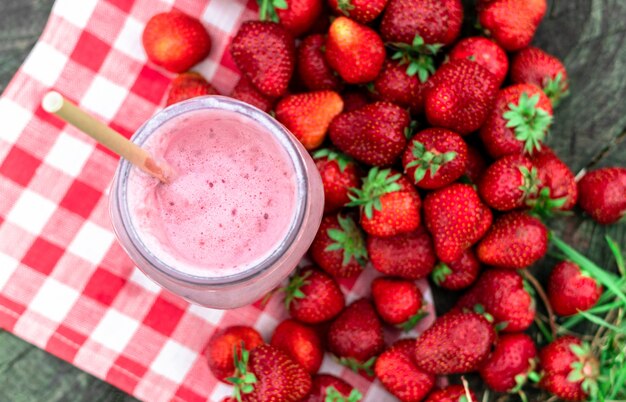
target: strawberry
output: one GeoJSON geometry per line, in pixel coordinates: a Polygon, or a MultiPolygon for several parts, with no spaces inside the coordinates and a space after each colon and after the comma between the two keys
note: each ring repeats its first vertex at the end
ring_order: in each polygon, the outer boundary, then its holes
{"type": "Polygon", "coordinates": [[[372,97],[377,100],[394,103],[404,108],[410,108],[412,113],[421,113],[423,110],[423,101],[426,84],[422,83],[416,75],[408,75],[406,66],[397,61],[391,60],[386,60],[382,70],[374,82],[372,97]]]}
{"type": "Polygon", "coordinates": [[[460,385],[453,384],[441,389],[432,392],[424,402],[478,402],[476,395],[470,390],[466,391],[464,387],[460,385]],[[468,399],[467,394],[469,393],[470,397],[468,399]]]}
{"type": "Polygon", "coordinates": [[[270,345],[264,344],[248,352],[245,348],[235,357],[237,370],[235,375],[228,379],[234,386],[234,393],[233,397],[242,402],[292,402],[299,401],[308,395],[312,386],[311,376],[304,368],[294,361],[284,352],[270,345]]]}
{"type": "Polygon", "coordinates": [[[448,45],[454,42],[459,35],[463,17],[463,8],[460,0],[390,0],[385,10],[380,27],[381,35],[386,42],[400,42],[410,44],[418,34],[426,44],[437,44],[448,45]]]}
{"type": "Polygon", "coordinates": [[[432,273],[432,277],[433,281],[436,285],[449,290],[457,290],[469,287],[477,278],[481,268],[480,263],[471,249],[466,249],[462,254],[460,258],[447,264],[440,262],[436,265],[432,273]]]}
{"type": "Polygon", "coordinates": [[[260,0],[259,15],[261,21],[269,20],[280,23],[286,29],[295,37],[299,36],[309,30],[320,16],[322,12],[322,0],[260,0]]]}
{"type": "Polygon", "coordinates": [[[316,34],[305,37],[299,46],[297,53],[297,71],[302,82],[310,91],[323,90],[340,90],[342,85],[341,81],[331,68],[326,60],[324,53],[325,43],[326,40],[322,34],[316,34]]]}
{"type": "Polygon", "coordinates": [[[493,108],[480,130],[480,136],[487,151],[492,157],[497,158],[510,154],[516,154],[525,153],[530,154],[541,149],[553,119],[551,102],[540,88],[527,84],[517,84],[505,88],[499,91],[493,108]]]}
{"type": "Polygon", "coordinates": [[[359,109],[365,106],[369,103],[368,98],[364,93],[360,91],[349,90],[342,93],[342,97],[344,101],[344,113],[351,112],[355,110],[359,109]]]}
{"type": "Polygon", "coordinates": [[[436,319],[433,325],[421,334],[417,339],[415,349],[415,360],[418,367],[426,372],[440,375],[465,373],[477,370],[489,355],[496,336],[493,326],[485,317],[473,312],[450,312],[436,319]]]}
{"type": "Polygon", "coordinates": [[[353,160],[340,152],[328,149],[320,149],[313,154],[314,160],[321,177],[324,190],[324,196],[325,200],[324,209],[324,213],[336,212],[350,202],[349,193],[350,188],[358,187],[360,179],[359,169],[353,160]]]}
{"type": "Polygon", "coordinates": [[[360,273],[365,265],[368,259],[367,251],[365,245],[365,240],[362,232],[351,217],[339,215],[328,215],[323,218],[321,224],[309,250],[311,258],[325,271],[335,277],[342,278],[351,277],[360,273]]]}
{"type": "Polygon", "coordinates": [[[276,114],[276,119],[286,126],[303,145],[308,151],[319,147],[324,140],[329,126],[334,117],[340,114],[343,108],[343,101],[340,95],[333,91],[326,90],[293,95],[289,95],[281,99],[277,105],[275,110],[276,114]]]}
{"type": "Polygon", "coordinates": [[[374,30],[345,17],[340,16],[334,20],[330,27],[326,43],[326,59],[331,67],[347,82],[351,84],[361,84],[374,80],[381,70],[385,57],[385,49],[382,40],[374,30]]]}
{"type": "Polygon", "coordinates": [[[567,335],[559,338],[543,348],[539,354],[540,364],[543,370],[543,375],[540,383],[541,387],[560,398],[570,401],[584,401],[590,394],[594,395],[597,388],[596,380],[599,374],[598,363],[596,358],[591,352],[588,344],[573,336],[567,335]]]}
{"type": "Polygon", "coordinates": [[[321,341],[317,333],[311,328],[292,320],[288,319],[280,323],[274,330],[270,344],[276,348],[281,350],[307,370],[311,374],[315,374],[319,369],[321,365],[324,353],[321,341]]]}
{"type": "Polygon", "coordinates": [[[328,0],[328,3],[335,13],[339,15],[343,15],[362,24],[366,24],[372,21],[381,14],[388,2],[388,0],[328,0]]]}
{"type": "Polygon", "coordinates": [[[495,77],[488,71],[477,63],[467,60],[460,59],[451,61],[441,66],[429,81],[430,85],[425,94],[425,111],[428,122],[432,125],[450,129],[462,135],[467,134],[480,128],[490,112],[492,105],[497,93],[498,83],[495,77]]]}
{"type": "Polygon", "coordinates": [[[472,145],[468,144],[467,149],[467,160],[468,160],[466,168],[464,175],[469,181],[473,183],[477,183],[480,179],[487,168],[487,162],[484,155],[479,149],[472,145]]]}
{"type": "Polygon", "coordinates": [[[170,86],[166,102],[166,106],[196,97],[207,95],[219,95],[218,91],[200,74],[195,72],[185,72],[175,77],[170,86]]]}
{"type": "Polygon", "coordinates": [[[449,60],[467,59],[475,62],[485,68],[495,76],[499,88],[506,77],[509,66],[508,58],[506,52],[498,44],[491,40],[483,37],[468,37],[458,42],[448,54],[449,60]]]}
{"type": "Polygon", "coordinates": [[[537,355],[536,347],[532,339],[524,333],[502,334],[496,343],[495,349],[484,365],[480,370],[480,376],[489,388],[497,392],[517,392],[526,383],[528,375],[537,376],[537,373],[531,374],[536,364],[535,360],[537,355]]]}
{"type": "Polygon", "coordinates": [[[566,261],[562,261],[554,267],[549,277],[547,290],[550,303],[555,313],[562,316],[567,316],[576,314],[580,311],[586,311],[595,305],[602,293],[602,286],[596,282],[593,278],[582,272],[579,266],[572,262],[566,261]]]}
{"type": "Polygon", "coordinates": [[[380,380],[384,387],[401,401],[421,401],[433,387],[435,382],[435,376],[425,372],[418,368],[414,361],[414,356],[415,340],[411,339],[403,339],[396,342],[378,357],[375,366],[375,371],[376,377],[380,380]]]}
{"type": "Polygon", "coordinates": [[[384,348],[383,330],[382,325],[371,303],[366,299],[359,299],[347,307],[332,323],[328,331],[328,349],[339,358],[339,362],[356,372],[362,370],[373,376],[373,366],[377,356],[384,348]]]}
{"type": "Polygon", "coordinates": [[[338,402],[357,402],[362,399],[362,395],[359,391],[343,380],[332,375],[326,374],[318,374],[313,377],[313,383],[310,395],[301,402],[325,402],[329,401],[338,402]]]}
{"type": "Polygon", "coordinates": [[[537,198],[529,201],[529,205],[537,209],[548,211],[568,211],[572,209],[576,203],[578,196],[577,186],[574,175],[568,166],[548,147],[543,145],[540,151],[534,153],[530,159],[537,170],[537,174],[539,181],[539,192],[537,198]]]}
{"type": "Polygon", "coordinates": [[[497,218],[488,232],[478,245],[476,250],[478,258],[482,263],[496,267],[514,269],[521,269],[531,265],[546,254],[548,240],[546,227],[540,220],[523,212],[511,212],[497,218]]]}
{"type": "Polygon", "coordinates": [[[508,51],[515,51],[527,47],[533,38],[536,30],[546,11],[547,5],[545,0],[494,0],[490,1],[484,0],[479,5],[479,11],[478,16],[480,25],[501,47],[508,51]]]}
{"type": "Polygon", "coordinates": [[[235,347],[240,354],[242,343],[246,349],[251,350],[264,343],[263,337],[253,328],[246,326],[231,326],[219,330],[213,333],[203,353],[207,360],[208,366],[213,375],[219,380],[225,382],[226,379],[234,374],[235,370],[233,352],[235,347]]]}
{"type": "Polygon", "coordinates": [[[353,188],[351,196],[352,202],[347,206],[360,206],[360,224],[364,231],[371,235],[383,237],[394,236],[398,234],[411,232],[418,228],[421,220],[420,215],[421,200],[418,193],[405,176],[390,169],[380,170],[376,167],[369,170],[368,176],[364,178],[361,189],[353,188]]]}
{"type": "Polygon", "coordinates": [[[293,73],[295,60],[295,48],[294,41],[289,32],[280,25],[272,22],[256,21],[245,21],[230,44],[230,50],[235,63],[242,72],[260,92],[269,97],[279,97],[285,93],[293,73]]]}
{"type": "Polygon", "coordinates": [[[535,303],[528,286],[517,272],[508,270],[490,269],[483,272],[473,287],[462,296],[457,303],[456,308],[462,308],[475,309],[477,304],[494,318],[494,324],[503,332],[516,332],[526,330],[532,323],[535,316],[535,303]]]}
{"type": "Polygon", "coordinates": [[[543,90],[551,101],[553,108],[557,106],[561,99],[569,94],[569,84],[566,70],[562,62],[557,58],[536,47],[528,47],[518,52],[513,59],[511,65],[511,81],[514,83],[521,83],[532,84],[543,89],[543,90]]]}
{"type": "Polygon", "coordinates": [[[211,49],[211,39],[207,31],[199,20],[179,11],[172,11],[153,15],[145,26],[142,36],[143,46],[150,61],[172,72],[181,73],[186,71],[206,57],[211,49]]]}
{"type": "Polygon", "coordinates": [[[344,296],[337,282],[330,276],[324,272],[313,267],[309,267],[301,270],[291,278],[288,286],[284,289],[285,293],[285,297],[284,302],[287,309],[292,317],[304,323],[314,324],[330,320],[339,314],[343,309],[345,305],[345,301],[344,296]]]}
{"type": "Polygon", "coordinates": [[[414,184],[419,188],[432,189],[443,187],[458,179],[465,171],[467,164],[467,146],[464,140],[456,133],[447,129],[435,128],[430,128],[419,132],[412,138],[403,155],[402,162],[406,174],[413,179],[414,184]]]}
{"type": "Polygon", "coordinates": [[[329,128],[329,135],[331,140],[340,150],[359,161],[369,165],[382,166],[391,165],[402,152],[406,145],[405,132],[410,123],[410,118],[408,112],[395,104],[384,102],[376,102],[353,111],[341,114],[333,120],[329,128]]]}
{"type": "Polygon", "coordinates": [[[578,203],[580,207],[598,223],[606,225],[615,223],[626,216],[626,168],[618,167],[607,167],[588,172],[583,177],[578,183],[578,188],[579,198],[578,203]]]}
{"type": "Polygon", "coordinates": [[[426,314],[422,309],[422,295],[414,282],[406,280],[387,277],[380,277],[373,280],[371,284],[372,297],[377,311],[382,320],[388,324],[395,325],[407,331],[411,330],[426,314]]]}
{"type": "Polygon", "coordinates": [[[487,206],[483,204],[474,188],[466,184],[455,183],[429,193],[424,200],[424,217],[426,226],[433,237],[435,250],[438,257],[443,263],[450,263],[460,258],[464,251],[478,241],[484,234],[490,226],[492,218],[491,212],[487,206]]]}
{"type": "Polygon", "coordinates": [[[273,107],[274,103],[274,98],[268,97],[259,91],[250,81],[246,76],[242,76],[233,90],[230,96],[235,99],[240,100],[258,108],[268,114],[273,107]]]}
{"type": "Polygon", "coordinates": [[[368,236],[366,242],[368,254],[372,264],[375,269],[384,274],[414,280],[422,278],[428,275],[432,270],[436,261],[436,257],[432,240],[429,234],[423,227],[420,227],[413,232],[388,237],[368,236]]]}
{"type": "Polygon", "coordinates": [[[483,201],[492,208],[501,211],[507,211],[524,207],[529,199],[536,197],[538,193],[539,182],[537,170],[529,159],[522,155],[511,154],[503,157],[499,159],[487,168],[478,184],[478,191],[483,201]]]}

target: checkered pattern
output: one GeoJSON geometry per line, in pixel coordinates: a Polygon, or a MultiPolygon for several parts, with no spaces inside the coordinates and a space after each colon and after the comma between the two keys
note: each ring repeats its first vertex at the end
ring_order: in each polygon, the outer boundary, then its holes
{"type": "MultiPolygon", "coordinates": [[[[201,18],[213,38],[212,56],[197,67],[221,93],[230,93],[239,76],[226,48],[242,20],[253,19],[256,13],[254,2],[227,0],[57,0],[43,35],[0,99],[0,284],[0,326],[145,401],[220,401],[231,389],[212,378],[201,352],[215,328],[238,324],[254,325],[268,341],[274,326],[287,316],[277,296],[265,308],[258,304],[229,312],[196,307],[161,289],[136,269],[115,240],[108,218],[106,193],[117,163],[116,157],[70,126],[43,112],[39,104],[44,93],[53,88],[128,136],[163,105],[163,98],[172,75],[148,62],[140,41],[143,26],[151,15],[174,7],[201,18]]],[[[366,395],[366,400],[380,402],[393,399],[379,386],[337,365],[327,356],[321,371],[343,376],[366,395]]],[[[368,284],[375,274],[371,267],[357,280],[341,282],[350,302],[367,292],[368,284]]],[[[418,283],[431,301],[426,281],[418,283]]],[[[421,327],[429,325],[435,313],[431,314],[421,327]]]]}

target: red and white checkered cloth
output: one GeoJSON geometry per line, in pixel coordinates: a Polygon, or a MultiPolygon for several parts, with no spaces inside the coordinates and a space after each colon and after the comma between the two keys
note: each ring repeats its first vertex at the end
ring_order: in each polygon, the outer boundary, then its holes
{"type": "MultiPolygon", "coordinates": [[[[287,316],[280,297],[274,297],[267,306],[254,305],[229,312],[196,307],[161,289],[137,270],[118,244],[109,224],[107,190],[117,164],[117,158],[86,136],[43,111],[39,104],[45,92],[53,88],[128,136],[161,107],[172,75],[148,62],[140,42],[143,26],[152,15],[175,7],[191,15],[200,17],[213,37],[211,56],[196,68],[221,92],[228,95],[240,77],[226,47],[242,21],[256,18],[255,1],[215,0],[57,0],[44,33],[0,99],[0,326],[26,340],[145,401],[218,401],[230,393],[230,387],[214,380],[201,354],[215,328],[238,324],[254,325],[268,341],[275,325],[287,316]]],[[[381,386],[343,368],[327,356],[321,370],[344,377],[366,395],[365,400],[379,402],[393,399],[381,386]]],[[[349,302],[367,293],[374,272],[370,267],[358,280],[341,282],[349,302]]],[[[420,286],[431,301],[427,282],[421,281],[420,286]]],[[[431,313],[421,326],[429,326],[434,316],[430,303],[431,313]]]]}

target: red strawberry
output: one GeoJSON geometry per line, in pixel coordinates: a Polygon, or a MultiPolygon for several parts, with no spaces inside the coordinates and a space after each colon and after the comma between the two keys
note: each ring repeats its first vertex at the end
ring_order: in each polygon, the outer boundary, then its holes
{"type": "Polygon", "coordinates": [[[336,14],[342,14],[362,24],[366,24],[374,20],[383,10],[387,4],[388,0],[327,0],[330,7],[334,10],[336,14]]]}
{"type": "Polygon", "coordinates": [[[537,170],[529,159],[522,155],[517,155],[513,154],[502,157],[492,164],[484,173],[478,184],[478,190],[481,197],[491,208],[501,211],[507,211],[524,207],[529,199],[537,197],[538,192],[539,182],[537,170]]]}
{"type": "Polygon", "coordinates": [[[316,34],[305,37],[298,48],[297,59],[297,68],[299,76],[303,84],[310,90],[339,90],[341,87],[341,81],[331,68],[326,60],[324,53],[325,39],[323,35],[319,34],[316,34]]]}
{"type": "Polygon", "coordinates": [[[362,370],[371,375],[373,374],[373,367],[376,356],[384,349],[383,327],[371,303],[366,299],[359,299],[347,307],[332,323],[328,331],[328,345],[330,351],[340,358],[340,363],[350,368],[356,372],[362,370]]]}
{"type": "Polygon", "coordinates": [[[487,162],[483,154],[479,149],[474,146],[468,144],[468,148],[467,157],[468,160],[465,173],[464,172],[465,177],[473,183],[477,183],[480,179],[487,168],[487,162]]]}
{"type": "Polygon", "coordinates": [[[362,189],[352,189],[354,195],[350,195],[353,200],[348,206],[360,206],[360,225],[370,235],[385,237],[394,236],[398,234],[411,232],[419,227],[421,219],[420,214],[421,200],[418,193],[405,176],[390,169],[379,170],[377,167],[370,169],[367,177],[363,179],[362,189]]]}
{"type": "Polygon", "coordinates": [[[285,28],[295,37],[299,36],[309,30],[320,16],[322,12],[322,0],[261,0],[259,14],[261,21],[270,20],[280,23],[285,28]]]}
{"type": "Polygon", "coordinates": [[[336,212],[350,202],[349,194],[350,188],[359,186],[360,177],[358,168],[353,160],[345,155],[333,150],[327,149],[320,149],[313,154],[316,166],[321,176],[324,189],[324,196],[325,200],[324,209],[324,213],[336,212]]]}
{"type": "Polygon", "coordinates": [[[209,368],[214,376],[219,380],[224,382],[229,377],[233,375],[235,371],[233,351],[235,347],[240,354],[242,342],[246,349],[251,350],[264,343],[263,337],[253,328],[246,326],[231,326],[216,331],[211,337],[203,353],[207,360],[209,368]]]}
{"type": "Polygon", "coordinates": [[[489,388],[497,392],[515,392],[521,388],[525,383],[530,372],[532,372],[536,364],[535,360],[537,355],[536,347],[532,339],[524,333],[502,334],[497,341],[495,349],[489,358],[480,370],[480,375],[489,388]]]}
{"type": "Polygon", "coordinates": [[[308,151],[319,147],[324,140],[329,126],[334,117],[340,114],[343,108],[343,101],[340,95],[333,91],[326,90],[286,96],[280,100],[276,107],[276,119],[286,126],[303,145],[308,151]]]}
{"type": "Polygon", "coordinates": [[[166,106],[196,97],[207,95],[220,95],[217,91],[201,74],[194,72],[186,72],[176,76],[170,85],[168,96],[166,102],[166,106]]]}
{"type": "Polygon", "coordinates": [[[313,384],[310,395],[301,402],[324,402],[328,401],[339,402],[357,402],[362,399],[362,395],[359,391],[343,380],[332,375],[326,374],[318,374],[313,377],[313,384]]]}
{"type": "Polygon", "coordinates": [[[285,304],[287,309],[292,317],[304,323],[314,324],[326,321],[331,319],[338,315],[343,309],[345,305],[345,300],[339,286],[335,280],[324,272],[311,266],[300,271],[290,279],[289,285],[285,288],[285,304]]]}
{"type": "Polygon", "coordinates": [[[153,15],[145,26],[142,36],[143,46],[150,61],[172,72],[181,73],[188,70],[207,56],[211,49],[211,38],[201,22],[197,19],[178,11],[172,11],[153,15]]]}
{"type": "Polygon", "coordinates": [[[456,374],[465,373],[477,370],[489,355],[496,336],[495,331],[491,323],[481,315],[471,312],[450,312],[438,318],[435,323],[417,338],[415,352],[416,363],[419,368],[429,373],[441,375],[446,374],[456,374]]]}
{"type": "Polygon", "coordinates": [[[497,218],[488,232],[478,245],[476,250],[479,260],[485,264],[501,268],[518,269],[528,267],[545,255],[547,251],[547,230],[544,224],[538,219],[523,212],[511,212],[497,218]]]}
{"type": "Polygon", "coordinates": [[[422,295],[414,282],[406,280],[387,277],[380,277],[373,280],[371,284],[372,297],[377,311],[380,316],[386,323],[398,326],[406,331],[410,330],[427,314],[422,309],[422,295]]]}
{"type": "Polygon", "coordinates": [[[234,386],[234,398],[243,402],[292,402],[299,401],[310,393],[312,385],[311,376],[304,368],[290,358],[287,354],[271,345],[265,344],[258,347],[249,352],[243,349],[237,358],[237,373],[229,380],[234,386]]]}
{"type": "Polygon", "coordinates": [[[508,51],[513,51],[521,49],[528,46],[533,38],[536,30],[546,11],[547,5],[545,0],[483,0],[479,5],[479,22],[483,29],[501,46],[508,51]]]}
{"type": "Polygon", "coordinates": [[[538,198],[534,200],[530,200],[530,205],[536,208],[551,211],[567,211],[573,209],[578,197],[577,185],[573,174],[569,167],[557,156],[553,152],[549,147],[543,145],[540,151],[534,152],[530,160],[537,169],[537,173],[540,184],[538,198]]]}
{"type": "Polygon", "coordinates": [[[528,287],[520,275],[516,272],[508,270],[490,269],[483,272],[474,286],[461,297],[456,306],[458,308],[474,309],[479,303],[485,311],[493,316],[495,325],[504,332],[516,332],[526,330],[532,323],[535,316],[535,304],[528,287]]]}
{"type": "Polygon", "coordinates": [[[359,109],[365,106],[369,103],[367,97],[364,93],[360,91],[349,90],[342,93],[342,97],[344,101],[344,113],[351,112],[355,110],[359,109]]]}
{"type": "Polygon", "coordinates": [[[273,108],[274,103],[274,99],[263,94],[253,85],[247,77],[242,76],[233,90],[230,96],[235,99],[237,99],[252,105],[267,113],[273,108]]]}
{"type": "Polygon", "coordinates": [[[536,47],[528,47],[518,52],[512,61],[511,68],[511,81],[514,83],[523,83],[532,84],[542,88],[548,97],[552,102],[553,107],[557,106],[561,99],[569,94],[569,84],[566,70],[562,62],[557,58],[536,47]]]}
{"type": "Polygon", "coordinates": [[[560,398],[570,401],[586,401],[588,396],[597,386],[596,380],[599,374],[598,363],[596,358],[591,352],[588,344],[573,336],[567,335],[559,338],[543,348],[539,354],[540,364],[544,373],[540,383],[541,387],[560,398]]]}
{"type": "Polygon", "coordinates": [[[380,380],[384,387],[395,396],[402,401],[421,401],[433,387],[435,382],[435,376],[427,373],[419,369],[414,362],[414,356],[415,340],[411,339],[404,339],[398,341],[381,354],[377,360],[375,366],[376,377],[380,380]]]}
{"type": "Polygon", "coordinates": [[[626,168],[618,167],[609,167],[595,170],[586,173],[578,183],[578,188],[579,198],[578,203],[580,207],[598,223],[606,225],[615,223],[626,216],[626,168]]]}
{"type": "Polygon", "coordinates": [[[328,215],[324,217],[310,248],[310,254],[312,259],[325,271],[335,277],[343,278],[355,276],[361,272],[368,259],[367,251],[365,245],[365,240],[362,232],[351,217],[339,215],[328,215]]]}
{"type": "Polygon", "coordinates": [[[432,240],[429,234],[423,227],[419,227],[416,231],[409,233],[388,237],[368,236],[366,241],[368,254],[372,264],[375,269],[387,275],[396,276],[407,279],[417,280],[426,276],[432,271],[436,261],[436,257],[432,240]]]}
{"type": "Polygon", "coordinates": [[[467,288],[477,279],[481,266],[472,249],[468,249],[463,252],[460,258],[447,264],[440,262],[436,265],[432,273],[432,279],[436,285],[449,290],[457,290],[467,288]]]}
{"type": "Polygon", "coordinates": [[[390,0],[384,13],[380,28],[381,35],[386,42],[399,42],[411,44],[418,34],[426,44],[437,44],[448,45],[454,42],[459,35],[463,17],[463,8],[460,0],[390,0]]]}
{"type": "Polygon", "coordinates": [[[430,85],[425,94],[425,111],[428,122],[432,125],[450,129],[460,134],[464,135],[476,130],[482,126],[490,111],[497,93],[498,83],[495,77],[488,71],[477,63],[462,59],[448,62],[440,67],[430,80],[430,85]]]}
{"type": "Polygon", "coordinates": [[[306,369],[309,373],[314,374],[318,371],[322,361],[324,352],[321,341],[317,333],[311,328],[292,320],[288,319],[279,324],[275,329],[270,344],[284,352],[296,362],[306,369]]]}
{"type": "Polygon", "coordinates": [[[602,293],[602,286],[591,277],[581,271],[579,266],[574,263],[567,261],[562,261],[555,266],[549,277],[547,290],[550,303],[555,313],[563,316],[567,316],[576,314],[580,311],[586,311],[595,305],[602,293]]]}
{"type": "Polygon", "coordinates": [[[480,136],[487,152],[496,159],[509,154],[532,153],[541,149],[549,128],[552,122],[552,107],[550,101],[540,88],[527,84],[517,84],[505,88],[499,91],[493,108],[480,130],[480,136]]]}
{"type": "Polygon", "coordinates": [[[436,254],[440,260],[446,263],[450,263],[460,258],[463,252],[479,240],[489,228],[492,218],[491,212],[487,206],[483,204],[474,188],[466,184],[455,183],[428,194],[424,201],[424,217],[426,226],[433,237],[436,254]]]}
{"type": "Polygon", "coordinates": [[[433,391],[424,402],[478,402],[476,395],[470,390],[466,391],[464,387],[460,385],[453,384],[439,390],[433,391]],[[469,393],[470,397],[468,399],[467,395],[469,393]]]}
{"type": "Polygon", "coordinates": [[[500,86],[506,77],[509,65],[507,54],[501,47],[492,40],[482,37],[469,37],[458,42],[448,54],[450,60],[463,59],[467,59],[475,62],[485,68],[495,76],[498,86],[500,86]]]}
{"type": "Polygon", "coordinates": [[[404,108],[410,108],[412,113],[420,113],[423,111],[424,93],[426,85],[419,80],[417,75],[407,75],[407,67],[400,62],[391,60],[386,60],[382,70],[374,82],[373,91],[373,98],[380,101],[385,101],[394,103],[404,108]]]}
{"type": "Polygon", "coordinates": [[[326,43],[326,58],[330,66],[347,82],[353,84],[366,83],[375,79],[382,67],[385,57],[385,49],[382,40],[374,30],[345,17],[337,17],[330,26],[326,43]]]}
{"type": "Polygon", "coordinates": [[[341,114],[333,120],[329,128],[329,135],[331,140],[340,150],[358,160],[369,165],[382,166],[391,165],[403,151],[406,145],[405,131],[410,123],[410,117],[407,111],[396,105],[386,102],[376,102],[353,111],[341,114]]]}
{"type": "Polygon", "coordinates": [[[440,188],[451,183],[463,175],[467,165],[467,146],[464,140],[455,132],[439,128],[429,128],[418,133],[412,138],[403,155],[402,162],[406,174],[413,179],[414,184],[419,188],[428,189],[440,188]]]}
{"type": "Polygon", "coordinates": [[[277,97],[283,95],[286,91],[294,69],[295,57],[295,47],[293,38],[283,27],[273,22],[255,21],[245,21],[230,44],[230,50],[236,65],[260,92],[269,97],[277,97]]]}

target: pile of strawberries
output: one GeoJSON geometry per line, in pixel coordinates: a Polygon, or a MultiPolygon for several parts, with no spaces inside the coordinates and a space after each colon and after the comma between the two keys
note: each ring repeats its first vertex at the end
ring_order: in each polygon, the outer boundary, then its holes
{"type": "MultiPolygon", "coordinates": [[[[546,0],[478,0],[476,12],[482,36],[459,37],[465,13],[460,0],[327,0],[264,0],[260,2],[261,21],[244,21],[229,48],[242,76],[231,96],[274,114],[312,154],[322,178],[325,195],[325,216],[309,253],[316,265],[296,272],[282,292],[291,318],[278,325],[268,345],[254,328],[240,326],[223,329],[213,335],[206,350],[209,367],[218,379],[234,385],[236,401],[357,401],[362,397],[350,384],[331,375],[317,373],[326,350],[341,363],[366,376],[375,376],[387,390],[403,401],[479,401],[466,384],[435,389],[436,376],[477,372],[490,390],[520,394],[533,383],[564,400],[578,401],[594,397],[598,384],[598,360],[582,340],[569,334],[553,340],[538,351],[533,338],[524,333],[536,319],[535,291],[527,284],[533,282],[551,314],[570,316],[594,307],[604,290],[585,268],[566,260],[554,267],[545,292],[526,269],[547,254],[550,233],[543,220],[573,210],[576,205],[600,224],[613,224],[626,214],[626,169],[615,167],[589,172],[577,182],[568,166],[544,143],[553,120],[553,109],[568,92],[568,78],[563,64],[556,57],[529,45],[546,11],[546,0]],[[413,281],[430,277],[435,285],[451,291],[465,290],[455,306],[416,339],[403,339],[386,346],[382,327],[410,330],[424,315],[422,295],[413,281]],[[371,296],[347,305],[337,278],[357,277],[364,269],[375,269],[384,274],[371,282],[371,296]]],[[[173,81],[166,104],[217,92],[200,74],[186,71],[210,53],[211,39],[199,21],[178,11],[154,16],[147,25],[142,40],[150,61],[179,74],[173,81]]]]}

